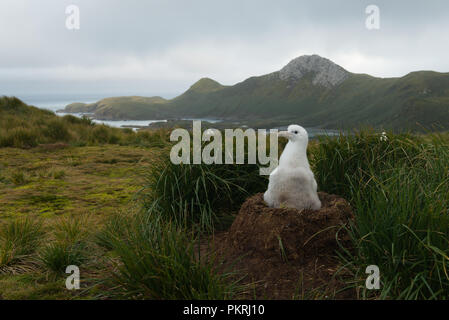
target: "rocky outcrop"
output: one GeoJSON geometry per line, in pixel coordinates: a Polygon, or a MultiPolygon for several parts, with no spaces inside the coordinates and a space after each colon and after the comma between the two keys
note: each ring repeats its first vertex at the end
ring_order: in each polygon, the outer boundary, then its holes
{"type": "Polygon", "coordinates": [[[316,55],[304,55],[293,60],[279,71],[279,77],[283,80],[289,80],[298,81],[308,74],[312,74],[312,82],[314,85],[318,85],[329,88],[333,87],[343,82],[349,77],[350,73],[343,68],[329,60],[316,55]]]}

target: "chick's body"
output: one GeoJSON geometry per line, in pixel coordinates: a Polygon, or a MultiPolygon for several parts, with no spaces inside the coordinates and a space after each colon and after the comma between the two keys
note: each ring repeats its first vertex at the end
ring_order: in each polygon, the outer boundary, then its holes
{"type": "Polygon", "coordinates": [[[308,135],[306,130],[300,126],[296,125],[290,125],[287,132],[280,132],[278,136],[283,136],[290,139],[284,150],[280,158],[278,167],[270,174],[268,189],[264,195],[265,202],[271,207],[279,208],[284,206],[295,208],[300,210],[305,209],[319,210],[322,206],[317,193],[317,184],[313,172],[311,171],[307,156],[308,135]]]}

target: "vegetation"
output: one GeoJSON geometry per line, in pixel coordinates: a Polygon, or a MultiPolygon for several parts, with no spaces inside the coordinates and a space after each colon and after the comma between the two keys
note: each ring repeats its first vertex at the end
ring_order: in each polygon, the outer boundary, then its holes
{"type": "Polygon", "coordinates": [[[188,164],[174,165],[166,155],[162,160],[154,163],[147,176],[147,182],[144,188],[140,193],[144,208],[148,209],[156,205],[161,213],[169,221],[181,226],[198,227],[200,231],[210,232],[216,228],[221,229],[228,227],[233,220],[232,213],[234,213],[249,195],[263,191],[266,186],[267,178],[259,175],[259,167],[255,165],[246,165],[226,164],[222,165],[188,164]]]}
{"type": "Polygon", "coordinates": [[[27,219],[16,219],[0,226],[0,273],[5,272],[14,272],[18,270],[13,267],[15,264],[19,269],[35,251],[42,238],[43,232],[41,223],[27,219]]]}
{"type": "Polygon", "coordinates": [[[183,94],[173,99],[161,101],[149,98],[136,101],[136,97],[124,97],[108,98],[86,107],[85,111],[94,112],[97,117],[107,119],[163,119],[196,118],[229,119],[233,121],[240,121],[253,127],[257,124],[265,128],[273,124],[277,126],[297,122],[309,127],[320,126],[329,129],[353,128],[368,125],[378,128],[388,128],[400,131],[408,129],[422,132],[428,129],[441,131],[449,129],[449,74],[429,71],[411,72],[402,78],[378,78],[363,74],[352,74],[342,83],[336,87],[330,88],[314,85],[310,73],[299,81],[285,81],[280,79],[278,72],[256,77],[252,77],[232,86],[223,86],[211,79],[202,79],[195,83],[183,94]]]}
{"type": "Polygon", "coordinates": [[[382,283],[381,291],[376,294],[378,298],[401,299],[447,299],[449,290],[449,277],[447,271],[447,265],[449,261],[449,140],[447,135],[432,134],[422,137],[418,137],[407,134],[400,135],[388,134],[387,141],[372,131],[363,131],[353,135],[347,135],[336,138],[322,138],[314,153],[314,165],[318,183],[323,190],[343,195],[350,200],[356,211],[356,220],[350,231],[355,251],[344,251],[341,255],[342,261],[354,274],[361,297],[371,296],[364,286],[366,275],[362,266],[379,265],[382,283]]]}
{"type": "Polygon", "coordinates": [[[155,134],[150,134],[147,132],[135,132],[129,129],[112,128],[104,125],[96,125],[87,117],[80,118],[70,115],[59,117],[52,112],[29,106],[25,104],[17,98],[2,97],[0,100],[0,147],[31,148],[40,145],[59,143],[64,143],[76,146],[86,146],[110,144],[140,146],[144,146],[149,147],[153,146],[160,147],[166,146],[168,141],[168,130],[160,130],[155,134]]]}
{"type": "MultiPolygon", "coordinates": [[[[342,195],[348,199],[355,208],[356,219],[349,231],[354,245],[351,250],[342,249],[339,254],[344,267],[354,275],[356,288],[361,298],[376,297],[386,299],[446,299],[449,286],[449,278],[447,274],[449,231],[449,179],[449,136],[441,134],[418,136],[407,133],[401,134],[388,133],[384,136],[370,129],[364,129],[359,132],[332,137],[322,137],[318,143],[311,143],[310,156],[321,190],[342,195]],[[382,279],[382,291],[373,294],[365,289],[365,267],[374,263],[380,267],[382,279]]],[[[150,187],[159,197],[149,202],[156,206],[161,206],[163,216],[170,212],[170,221],[181,219],[196,223],[210,222],[215,215],[203,213],[219,210],[221,199],[239,199],[238,195],[232,195],[225,187],[235,176],[228,172],[239,172],[236,168],[227,169],[222,166],[197,165],[193,166],[173,166],[164,161],[165,166],[154,171],[150,187]],[[211,204],[212,211],[198,209],[183,211],[183,208],[194,208],[200,204],[204,206],[211,204]],[[209,181],[208,175],[215,177],[209,181]]],[[[242,181],[257,187],[257,170],[249,172],[242,181]]],[[[253,189],[250,194],[258,191],[253,189]]]]}
{"type": "MultiPolygon", "coordinates": [[[[67,106],[64,111],[71,113],[92,113],[94,112],[97,118],[106,119],[146,119],[144,118],[139,118],[140,115],[150,110],[164,114],[163,110],[164,104],[168,101],[160,97],[146,97],[132,96],[130,97],[116,97],[103,99],[95,103],[89,104],[77,103],[73,103],[67,106]]],[[[150,120],[154,118],[146,118],[150,120]]]]}
{"type": "Polygon", "coordinates": [[[159,158],[164,149],[111,145],[81,147],[61,146],[55,149],[44,146],[31,149],[0,148],[0,220],[21,217],[37,217],[47,219],[52,219],[61,215],[72,216],[82,216],[89,213],[101,221],[101,217],[107,217],[118,210],[126,210],[133,205],[131,201],[144,183],[144,172],[149,169],[154,160],[159,158]]]}
{"type": "Polygon", "coordinates": [[[70,244],[66,244],[57,242],[50,244],[43,249],[40,256],[40,260],[44,265],[48,269],[54,272],[63,274],[68,266],[72,265],[81,266],[86,260],[86,252],[87,248],[83,242],[81,242],[70,244]]]}
{"type": "Polygon", "coordinates": [[[54,228],[53,235],[54,239],[51,243],[44,246],[39,254],[39,259],[46,269],[57,274],[63,274],[68,266],[73,265],[80,267],[88,260],[88,254],[89,250],[87,238],[88,232],[86,225],[87,223],[87,219],[80,217],[74,218],[64,218],[59,221],[54,228]]]}
{"type": "MultiPolygon", "coordinates": [[[[0,150],[0,297],[18,299],[50,298],[55,299],[79,298],[180,299],[229,299],[241,297],[248,289],[240,280],[243,275],[227,269],[217,257],[205,253],[203,241],[215,230],[227,229],[244,198],[266,188],[266,177],[260,177],[257,165],[174,165],[168,160],[169,146],[166,131],[136,133],[92,124],[89,120],[72,117],[58,118],[51,113],[26,106],[15,98],[1,98],[0,141],[15,141],[0,150]],[[64,289],[65,267],[71,263],[83,267],[82,291],[72,292],[64,289]],[[30,130],[31,134],[11,134],[30,130]]],[[[340,249],[341,270],[352,277],[348,283],[361,299],[447,299],[449,290],[448,264],[449,260],[449,135],[436,133],[423,135],[389,132],[384,136],[373,130],[364,129],[354,133],[350,132],[336,137],[324,137],[310,143],[309,156],[320,190],[344,196],[354,207],[356,219],[349,229],[353,247],[340,249]],[[365,287],[365,267],[379,265],[381,276],[381,290],[368,292],[365,287]]]]}
{"type": "Polygon", "coordinates": [[[116,237],[117,227],[107,231],[107,247],[111,248],[118,257],[117,270],[112,274],[114,287],[118,289],[114,292],[119,298],[150,299],[232,299],[242,292],[244,287],[238,284],[238,280],[231,280],[232,273],[216,271],[217,265],[213,256],[202,257],[196,254],[198,243],[196,238],[185,230],[163,219],[159,212],[154,207],[142,212],[123,224],[118,236],[116,237]],[[125,234],[125,240],[121,237],[125,234]]]}

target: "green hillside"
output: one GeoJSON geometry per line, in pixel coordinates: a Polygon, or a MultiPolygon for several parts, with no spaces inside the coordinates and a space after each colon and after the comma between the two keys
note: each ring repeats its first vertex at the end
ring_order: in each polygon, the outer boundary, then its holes
{"type": "Polygon", "coordinates": [[[100,118],[105,120],[114,119],[139,119],[144,118],[149,113],[153,114],[159,118],[167,115],[164,111],[163,105],[167,103],[167,101],[161,97],[149,97],[131,96],[129,97],[116,97],[106,98],[92,104],[74,103],[67,106],[63,111],[69,113],[78,113],[82,112],[86,113],[90,113],[94,112],[97,118],[100,118]]]}
{"type": "MultiPolygon", "coordinates": [[[[328,60],[317,56],[304,56],[294,60],[280,71],[257,77],[252,77],[233,86],[223,86],[214,80],[203,78],[190,87],[185,93],[171,100],[158,98],[129,97],[109,98],[84,107],[85,112],[94,112],[96,117],[102,119],[169,119],[192,118],[215,118],[248,122],[259,121],[282,122],[289,120],[303,125],[337,129],[358,127],[362,124],[399,130],[404,129],[419,130],[423,128],[449,129],[449,73],[440,73],[429,71],[413,72],[401,78],[378,78],[363,74],[352,74],[328,60]],[[332,80],[338,75],[342,80],[330,85],[325,81],[332,80]],[[332,67],[339,72],[332,75],[332,67]],[[284,76],[287,71],[288,79],[284,76]]],[[[79,104],[67,107],[66,111],[80,110],[79,104]]]]}
{"type": "Polygon", "coordinates": [[[193,85],[190,87],[189,91],[192,92],[203,93],[207,93],[217,91],[222,89],[226,87],[222,85],[216,81],[209,78],[202,78],[193,85]]]}
{"type": "Polygon", "coordinates": [[[27,148],[31,148],[39,146],[48,147],[48,145],[55,144],[79,146],[93,146],[109,144],[135,146],[165,146],[167,139],[167,132],[163,130],[151,133],[143,131],[139,132],[135,132],[130,129],[113,128],[108,126],[96,124],[90,119],[86,117],[80,118],[68,114],[61,118],[51,111],[39,109],[35,107],[27,105],[16,97],[0,97],[0,148],[6,147],[27,148]]]}

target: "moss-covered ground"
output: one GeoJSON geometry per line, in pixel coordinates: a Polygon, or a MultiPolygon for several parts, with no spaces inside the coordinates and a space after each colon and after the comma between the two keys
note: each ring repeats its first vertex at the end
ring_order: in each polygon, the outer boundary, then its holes
{"type": "MultiPolygon", "coordinates": [[[[61,148],[35,148],[27,150],[12,148],[0,148],[0,219],[1,223],[27,217],[36,218],[43,223],[48,232],[62,220],[71,217],[82,218],[90,234],[94,234],[112,213],[133,211],[133,198],[143,184],[143,173],[149,164],[157,158],[162,149],[153,149],[112,145],[85,147],[71,147],[61,145],[61,148]]],[[[87,294],[81,290],[74,293],[65,288],[65,277],[56,277],[37,268],[34,271],[32,263],[25,273],[19,269],[15,272],[0,273],[0,299],[48,299],[89,298],[95,297],[95,289],[91,288],[87,294]]],[[[95,259],[83,272],[95,275],[97,267],[95,259]]]]}

